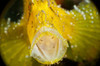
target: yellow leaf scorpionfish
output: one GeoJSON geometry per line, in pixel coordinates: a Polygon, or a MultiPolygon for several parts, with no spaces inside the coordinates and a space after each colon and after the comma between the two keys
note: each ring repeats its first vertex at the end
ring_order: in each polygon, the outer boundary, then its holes
{"type": "Polygon", "coordinates": [[[100,15],[97,9],[91,0],[11,0],[8,4],[7,6],[2,13],[0,17],[0,54],[6,66],[38,66],[55,65],[59,65],[63,59],[64,58],[66,58],[73,61],[81,63],[77,65],[79,65],[83,64],[84,66],[87,61],[88,63],[92,65],[95,65],[95,60],[99,58],[100,52],[100,15]],[[68,5],[69,3],[69,6],[74,3],[70,1],[74,1],[75,4],[69,10],[68,5]],[[78,3],[77,5],[77,1],[79,1],[78,3]]]}

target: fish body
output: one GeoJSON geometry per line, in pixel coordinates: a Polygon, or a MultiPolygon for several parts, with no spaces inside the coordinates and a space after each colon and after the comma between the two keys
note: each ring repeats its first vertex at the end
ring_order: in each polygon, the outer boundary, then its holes
{"type": "MultiPolygon", "coordinates": [[[[17,0],[13,3],[20,4],[22,6],[24,7],[20,7],[19,11],[17,10],[15,8],[15,11],[17,14],[12,14],[14,12],[14,9],[13,9],[10,8],[3,12],[2,16],[1,14],[0,25],[0,49],[1,55],[7,66],[8,65],[12,65],[10,66],[17,65],[21,66],[30,65],[28,66],[35,65],[39,65],[37,66],[48,64],[54,64],[63,59],[63,57],[76,61],[81,62],[85,60],[87,61],[91,61],[99,57],[99,55],[98,55],[100,51],[99,46],[100,48],[100,17],[99,13],[94,5],[90,0],[86,1],[86,0],[81,2],[78,6],[76,5],[72,6],[75,8],[71,10],[70,11],[63,8],[56,3],[59,3],[64,1],[62,0],[58,0],[60,1],[54,0],[22,0],[22,2],[21,2],[18,0],[17,0]],[[20,18],[17,20],[12,20],[15,18],[20,18]],[[23,1],[23,5],[21,3],[22,3],[23,1]],[[16,12],[17,11],[18,11],[18,13],[16,12]],[[7,13],[12,13],[10,14],[7,13]]],[[[19,6],[19,5],[15,5],[16,7],[19,6]]]]}

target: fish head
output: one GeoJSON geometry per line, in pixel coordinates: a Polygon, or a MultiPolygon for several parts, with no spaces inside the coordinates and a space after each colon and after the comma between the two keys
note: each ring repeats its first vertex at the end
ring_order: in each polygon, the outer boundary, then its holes
{"type": "Polygon", "coordinates": [[[57,33],[59,32],[54,29],[47,27],[43,26],[45,27],[43,27],[38,31],[33,39],[31,46],[31,51],[30,52],[31,54],[30,55],[34,58],[41,63],[46,64],[53,64],[57,62],[63,58],[66,52],[67,48],[67,41],[59,34],[61,33],[57,33]]]}

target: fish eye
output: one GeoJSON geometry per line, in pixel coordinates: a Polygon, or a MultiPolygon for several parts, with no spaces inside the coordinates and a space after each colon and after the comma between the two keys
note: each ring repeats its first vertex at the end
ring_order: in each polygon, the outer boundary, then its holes
{"type": "Polygon", "coordinates": [[[20,0],[16,0],[13,2],[9,3],[5,10],[6,11],[4,15],[4,19],[5,17],[6,21],[9,17],[11,20],[11,22],[18,22],[18,20],[20,20],[23,14],[23,0],[18,1],[20,0]]]}
{"type": "Polygon", "coordinates": [[[83,0],[55,0],[58,5],[61,5],[61,7],[67,10],[72,10],[74,5],[79,5],[79,3],[83,0]]]}

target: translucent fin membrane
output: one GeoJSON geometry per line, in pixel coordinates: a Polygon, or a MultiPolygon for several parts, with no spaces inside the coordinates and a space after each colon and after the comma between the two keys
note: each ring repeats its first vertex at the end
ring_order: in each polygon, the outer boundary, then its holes
{"type": "Polygon", "coordinates": [[[100,51],[100,37],[99,39],[100,35],[100,17],[99,13],[93,4],[89,1],[88,2],[87,1],[80,3],[80,5],[78,6],[74,5],[74,9],[71,11],[69,12],[73,14],[72,19],[74,19],[76,20],[72,22],[71,25],[74,25],[73,31],[71,36],[72,38],[73,39],[69,40],[69,42],[71,49],[70,51],[72,52],[70,53],[68,49],[68,51],[67,56],[68,54],[68,57],[73,59],[76,60],[80,61],[81,59],[81,61],[86,60],[90,60],[88,61],[95,59],[99,57],[98,55],[100,51]],[[69,54],[71,54],[72,53],[72,55],[69,54]]]}
{"type": "Polygon", "coordinates": [[[5,64],[5,65],[10,66],[30,66],[35,65],[40,66],[40,64],[30,57],[30,52],[29,54],[30,47],[29,49],[30,45],[26,32],[25,25],[25,21],[22,21],[26,19],[23,18],[23,5],[22,7],[23,3],[22,2],[24,1],[20,0],[13,0],[14,2],[11,1],[5,9],[2,14],[0,20],[0,55],[2,58],[5,64]]]}

